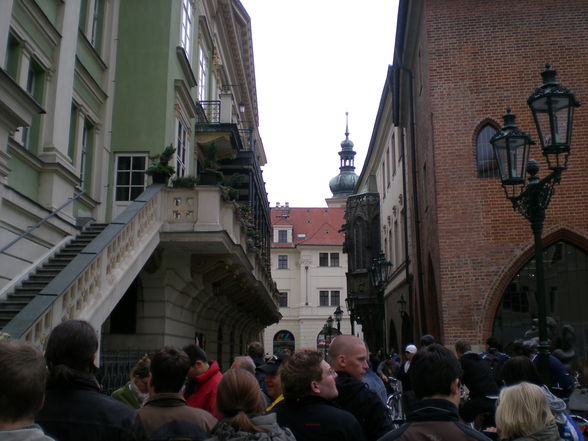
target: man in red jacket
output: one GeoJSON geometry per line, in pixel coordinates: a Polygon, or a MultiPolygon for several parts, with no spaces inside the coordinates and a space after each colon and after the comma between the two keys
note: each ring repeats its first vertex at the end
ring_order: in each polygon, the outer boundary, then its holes
{"type": "Polygon", "coordinates": [[[188,372],[188,379],[184,392],[184,396],[189,406],[206,410],[211,413],[219,419],[223,416],[217,411],[215,404],[218,384],[222,378],[222,374],[219,366],[217,362],[213,360],[208,361],[206,354],[200,347],[195,344],[191,344],[183,348],[190,359],[191,366],[188,372]]]}

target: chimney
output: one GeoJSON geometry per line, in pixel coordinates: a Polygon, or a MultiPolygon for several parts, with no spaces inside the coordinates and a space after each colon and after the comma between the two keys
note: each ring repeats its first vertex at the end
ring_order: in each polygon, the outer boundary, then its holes
{"type": "Polygon", "coordinates": [[[276,208],[279,208],[280,206],[280,202],[276,202],[276,208]]]}

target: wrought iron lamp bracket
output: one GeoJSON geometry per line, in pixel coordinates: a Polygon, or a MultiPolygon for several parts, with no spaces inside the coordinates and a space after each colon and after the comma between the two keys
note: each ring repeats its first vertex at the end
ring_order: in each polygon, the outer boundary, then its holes
{"type": "Polygon", "coordinates": [[[527,172],[530,176],[528,183],[519,196],[509,198],[513,205],[513,209],[517,211],[534,225],[538,223],[542,224],[545,217],[545,212],[555,191],[555,184],[559,184],[561,180],[561,169],[556,169],[543,179],[539,179],[536,175],[539,169],[535,161],[530,160],[527,167],[527,172]]]}

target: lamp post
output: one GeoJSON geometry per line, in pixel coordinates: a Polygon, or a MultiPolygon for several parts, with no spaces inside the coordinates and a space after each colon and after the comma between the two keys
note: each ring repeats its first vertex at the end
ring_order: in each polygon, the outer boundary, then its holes
{"type": "Polygon", "coordinates": [[[339,304],[334,312],[335,321],[337,322],[337,330],[340,335],[341,329],[341,322],[343,314],[343,310],[339,307],[339,304]]]}
{"type": "Polygon", "coordinates": [[[562,173],[567,167],[568,156],[570,152],[574,108],[580,105],[573,93],[555,81],[556,73],[548,63],[545,70],[542,74],[543,84],[527,98],[527,103],[532,111],[543,154],[546,159],[550,174],[541,180],[537,175],[539,168],[535,160],[528,160],[530,147],[534,143],[529,135],[519,130],[515,123],[515,116],[507,107],[507,113],[504,117],[504,127],[489,140],[493,148],[506,198],[511,201],[514,210],[519,212],[530,221],[534,237],[536,269],[536,299],[538,307],[539,341],[539,371],[545,384],[550,384],[549,365],[549,346],[547,324],[547,314],[543,265],[542,233],[546,210],[553,194],[555,185],[560,183],[562,173]],[[525,170],[530,176],[525,183],[525,170]]]}
{"type": "Polygon", "coordinates": [[[400,298],[397,302],[398,305],[401,318],[402,318],[407,314],[406,309],[407,301],[405,300],[403,295],[401,294],[400,298]]]}
{"type": "Polygon", "coordinates": [[[351,293],[349,293],[345,300],[347,305],[347,308],[349,312],[350,316],[351,334],[355,336],[355,318],[356,318],[355,314],[357,306],[357,296],[351,293]]]}
{"type": "Polygon", "coordinates": [[[391,271],[392,265],[386,258],[385,254],[381,250],[376,258],[374,258],[368,272],[371,284],[376,290],[378,313],[378,323],[377,328],[379,347],[383,354],[386,350],[385,322],[384,305],[384,292],[387,281],[391,271]]]}
{"type": "Polygon", "coordinates": [[[324,354],[325,358],[326,358],[331,341],[332,337],[333,324],[333,320],[332,316],[329,316],[323,326],[323,333],[325,341],[324,348],[324,354]]]}

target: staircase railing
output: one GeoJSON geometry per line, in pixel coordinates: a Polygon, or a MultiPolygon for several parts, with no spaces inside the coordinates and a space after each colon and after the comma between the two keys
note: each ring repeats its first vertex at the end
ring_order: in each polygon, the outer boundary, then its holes
{"type": "Polygon", "coordinates": [[[38,228],[44,223],[50,219],[55,216],[63,209],[76,200],[81,197],[85,193],[82,191],[76,195],[72,198],[70,198],[64,203],[52,212],[46,216],[38,222],[32,226],[29,226],[26,231],[22,233],[17,237],[6,245],[0,249],[0,254],[4,253],[4,252],[10,248],[19,241],[28,235],[33,231],[38,228]]]}
{"type": "Polygon", "coordinates": [[[75,318],[89,321],[98,329],[110,312],[108,305],[117,302],[126,290],[121,288],[130,284],[157,245],[161,218],[158,212],[160,194],[163,184],[150,186],[89,244],[26,306],[6,326],[3,331],[12,337],[27,340],[42,348],[52,328],[64,320],[75,318]]]}

